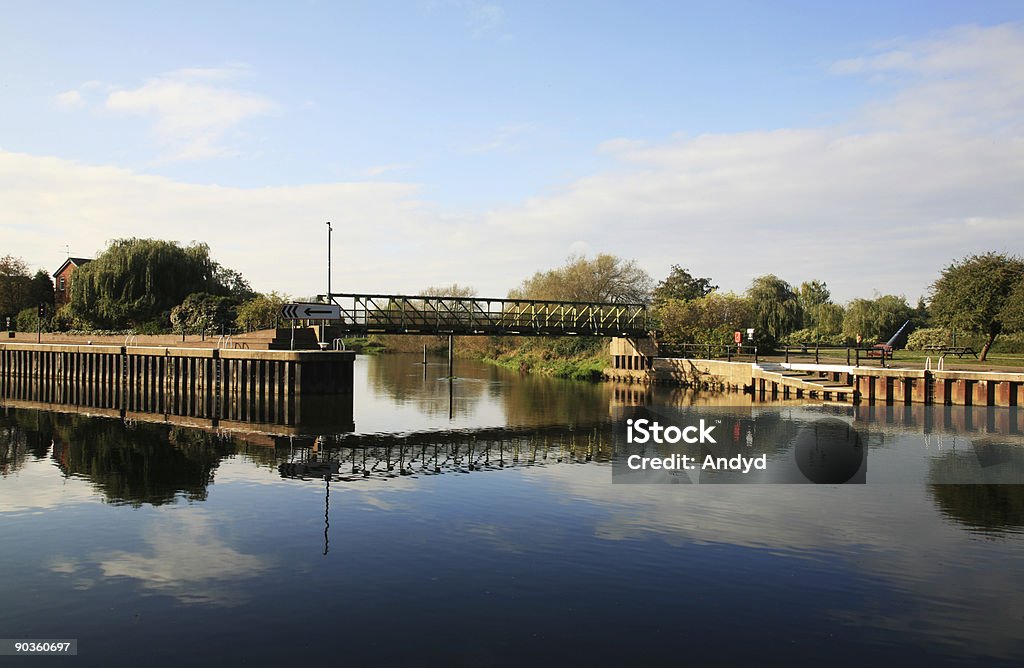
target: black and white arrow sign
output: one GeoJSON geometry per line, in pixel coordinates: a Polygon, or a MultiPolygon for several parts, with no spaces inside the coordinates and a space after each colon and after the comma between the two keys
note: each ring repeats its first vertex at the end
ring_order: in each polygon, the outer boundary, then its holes
{"type": "Polygon", "coordinates": [[[336,320],[341,318],[340,306],[333,304],[305,303],[289,303],[282,306],[282,316],[286,319],[329,320],[336,320]]]}

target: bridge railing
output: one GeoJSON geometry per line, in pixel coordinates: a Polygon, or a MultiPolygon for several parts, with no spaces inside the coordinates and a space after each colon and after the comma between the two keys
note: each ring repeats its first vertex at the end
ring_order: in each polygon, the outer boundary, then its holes
{"type": "Polygon", "coordinates": [[[388,295],[367,295],[336,293],[331,295],[331,301],[341,308],[341,321],[335,325],[350,332],[530,335],[576,335],[629,336],[646,335],[650,325],[646,306],[641,304],[608,304],[535,300],[388,295]]]}

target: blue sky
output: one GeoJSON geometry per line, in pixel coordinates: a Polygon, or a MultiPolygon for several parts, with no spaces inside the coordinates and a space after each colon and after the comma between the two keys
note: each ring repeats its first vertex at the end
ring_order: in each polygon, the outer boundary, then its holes
{"type": "Polygon", "coordinates": [[[771,272],[791,281],[825,279],[839,300],[890,292],[917,299],[947,263],[968,253],[996,250],[1020,254],[1024,227],[1021,117],[1024,79],[1024,6],[1018,2],[790,3],[579,2],[549,3],[424,0],[420,2],[194,3],[3,3],[0,46],[0,250],[52,271],[61,263],[66,243],[76,255],[95,256],[110,238],[140,236],[207,241],[217,259],[247,275],[257,289],[308,295],[325,289],[325,220],[336,223],[334,289],[403,293],[450,282],[472,285],[484,295],[502,295],[535,271],[561,264],[569,254],[607,252],[637,261],[659,280],[677,263],[732,290],[743,291],[755,275],[771,272]]]}

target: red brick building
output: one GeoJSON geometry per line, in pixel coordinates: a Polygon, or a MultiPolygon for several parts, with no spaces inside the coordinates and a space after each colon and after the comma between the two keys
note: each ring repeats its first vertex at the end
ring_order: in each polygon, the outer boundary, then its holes
{"type": "Polygon", "coordinates": [[[91,261],[89,258],[81,258],[69,257],[53,275],[54,279],[55,297],[54,302],[56,307],[59,308],[70,301],[70,294],[71,278],[74,271],[79,267],[91,261]]]}

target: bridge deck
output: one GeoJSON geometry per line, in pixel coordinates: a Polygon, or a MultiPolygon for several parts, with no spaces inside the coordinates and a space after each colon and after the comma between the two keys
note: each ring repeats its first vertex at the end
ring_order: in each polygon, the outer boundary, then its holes
{"type": "Polygon", "coordinates": [[[341,320],[331,322],[331,327],[353,334],[437,334],[535,336],[571,336],[578,335],[631,337],[646,336],[650,330],[647,307],[641,304],[613,304],[489,298],[466,298],[396,295],[365,295],[345,293],[332,293],[329,300],[341,308],[341,320]]]}

